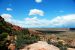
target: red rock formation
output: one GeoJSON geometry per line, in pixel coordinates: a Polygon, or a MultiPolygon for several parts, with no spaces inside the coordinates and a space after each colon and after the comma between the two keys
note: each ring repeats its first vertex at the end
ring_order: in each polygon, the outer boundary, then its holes
{"type": "Polygon", "coordinates": [[[13,25],[12,28],[14,30],[18,31],[22,30],[22,28],[18,26],[13,25]]]}

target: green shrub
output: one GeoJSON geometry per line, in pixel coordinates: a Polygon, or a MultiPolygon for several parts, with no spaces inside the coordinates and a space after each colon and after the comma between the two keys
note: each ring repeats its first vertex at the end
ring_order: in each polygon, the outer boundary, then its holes
{"type": "Polygon", "coordinates": [[[6,38],[8,34],[9,33],[5,33],[5,32],[1,34],[2,39],[3,38],[6,38]]]}
{"type": "Polygon", "coordinates": [[[5,33],[5,32],[1,34],[0,35],[0,41],[4,41],[8,34],[9,33],[5,33]]]}

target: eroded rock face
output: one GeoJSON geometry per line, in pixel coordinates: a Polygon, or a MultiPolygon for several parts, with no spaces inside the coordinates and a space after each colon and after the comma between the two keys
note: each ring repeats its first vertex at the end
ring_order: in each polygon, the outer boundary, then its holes
{"type": "Polygon", "coordinates": [[[32,44],[28,46],[21,50],[61,50],[53,45],[51,45],[46,42],[42,41],[38,41],[37,43],[32,44]]]}

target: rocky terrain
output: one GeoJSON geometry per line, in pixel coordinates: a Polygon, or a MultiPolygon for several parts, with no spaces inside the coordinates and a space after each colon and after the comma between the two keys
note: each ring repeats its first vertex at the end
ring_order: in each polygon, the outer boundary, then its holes
{"type": "MultiPolygon", "coordinates": [[[[48,42],[42,41],[38,41],[37,43],[31,44],[27,46],[22,49],[19,50],[61,50],[59,48],[51,44],[46,43],[48,42]]],[[[65,50],[75,50],[75,48],[68,48],[65,50]]],[[[62,50],[64,50],[63,48],[62,50]]]]}

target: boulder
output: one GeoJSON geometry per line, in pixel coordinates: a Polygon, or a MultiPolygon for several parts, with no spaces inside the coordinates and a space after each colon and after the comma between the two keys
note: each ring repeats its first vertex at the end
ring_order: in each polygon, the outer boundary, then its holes
{"type": "Polygon", "coordinates": [[[38,42],[30,45],[24,48],[23,50],[61,50],[59,48],[53,45],[51,45],[46,42],[42,41],[38,41],[38,42]]]}

